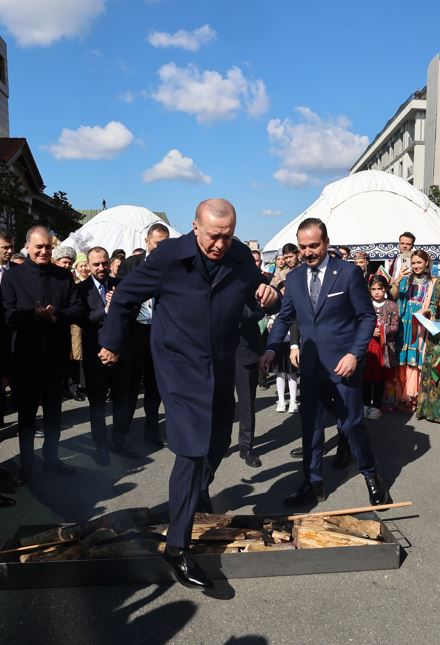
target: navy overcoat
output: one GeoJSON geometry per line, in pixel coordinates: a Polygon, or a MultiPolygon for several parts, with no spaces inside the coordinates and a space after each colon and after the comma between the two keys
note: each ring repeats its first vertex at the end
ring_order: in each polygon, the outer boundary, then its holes
{"type": "Polygon", "coordinates": [[[177,454],[192,457],[207,456],[213,434],[224,434],[224,444],[229,445],[234,406],[234,368],[235,354],[239,339],[239,327],[244,304],[255,304],[255,290],[266,280],[257,268],[249,249],[239,241],[234,239],[212,284],[194,236],[193,232],[178,238],[164,241],[120,283],[116,290],[100,336],[100,345],[117,353],[123,350],[132,308],[151,298],[156,299],[151,336],[151,345],[158,387],[166,410],[167,438],[170,449],[177,454]]]}

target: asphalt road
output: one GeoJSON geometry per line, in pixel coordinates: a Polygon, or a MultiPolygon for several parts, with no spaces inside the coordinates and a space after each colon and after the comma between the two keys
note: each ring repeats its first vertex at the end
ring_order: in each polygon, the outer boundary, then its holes
{"type": "MultiPolygon", "coordinates": [[[[208,596],[175,584],[130,585],[0,591],[0,644],[11,645],[97,645],[174,643],[263,645],[287,643],[325,645],[352,643],[395,645],[408,642],[432,645],[439,643],[438,621],[440,612],[439,509],[440,480],[437,474],[440,450],[440,426],[396,413],[368,423],[379,466],[396,501],[412,500],[414,506],[381,514],[403,545],[400,569],[364,572],[238,579],[217,582],[213,593],[208,596]]],[[[44,473],[41,468],[41,439],[37,439],[36,473],[31,485],[16,492],[17,507],[0,510],[0,540],[1,544],[22,525],[84,521],[110,510],[145,505],[156,511],[166,510],[168,476],[173,458],[167,449],[157,450],[143,443],[141,419],[136,420],[130,438],[143,456],[136,463],[115,455],[109,468],[98,467],[91,458],[93,446],[90,438],[86,403],[65,402],[60,456],[79,470],[71,478],[44,473]]],[[[300,421],[298,415],[276,414],[274,389],[258,392],[256,449],[264,464],[261,469],[248,468],[238,456],[235,425],[230,455],[223,461],[211,490],[215,511],[266,514],[283,513],[282,499],[301,483],[301,463],[288,455],[291,448],[300,445],[300,421]]],[[[321,510],[368,505],[368,496],[363,478],[357,474],[354,466],[342,472],[331,469],[335,446],[335,428],[330,426],[326,434],[329,451],[324,458],[327,500],[316,508],[321,510]]],[[[6,417],[10,427],[0,431],[0,462],[5,467],[17,462],[18,443],[14,433],[15,416],[6,417]]]]}

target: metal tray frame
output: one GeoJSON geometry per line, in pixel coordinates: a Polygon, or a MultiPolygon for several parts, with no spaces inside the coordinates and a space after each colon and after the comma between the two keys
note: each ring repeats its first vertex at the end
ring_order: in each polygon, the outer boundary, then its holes
{"type": "MultiPolygon", "coordinates": [[[[218,554],[197,554],[197,560],[208,576],[213,579],[255,578],[264,577],[393,569],[399,568],[401,560],[401,546],[387,527],[374,512],[357,516],[362,519],[373,519],[381,522],[384,541],[378,545],[368,546],[281,550],[270,552],[230,553],[218,554]]],[[[161,555],[149,555],[144,557],[79,561],[22,563],[16,562],[0,562],[0,589],[46,588],[55,587],[73,587],[124,584],[144,584],[174,582],[173,574],[161,555]]],[[[28,526],[21,526],[16,535],[32,534],[50,527],[28,526]]],[[[11,543],[17,545],[17,537],[11,543]]]]}

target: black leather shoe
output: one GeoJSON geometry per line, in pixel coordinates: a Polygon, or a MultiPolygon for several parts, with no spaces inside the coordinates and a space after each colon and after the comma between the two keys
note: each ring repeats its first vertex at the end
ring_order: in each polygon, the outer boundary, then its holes
{"type": "Polygon", "coordinates": [[[290,456],[294,458],[303,457],[303,448],[301,447],[297,447],[299,448],[295,448],[290,451],[290,456]]]}
{"type": "Polygon", "coordinates": [[[308,482],[304,482],[300,488],[294,493],[286,497],[283,504],[288,507],[301,506],[308,502],[318,502],[325,501],[326,498],[323,485],[315,486],[308,482]]]}
{"type": "Polygon", "coordinates": [[[167,442],[166,440],[161,438],[159,434],[146,431],[144,433],[144,441],[153,445],[159,448],[163,448],[167,446],[167,442]]]}
{"type": "Polygon", "coordinates": [[[97,464],[103,466],[108,466],[110,463],[110,457],[108,449],[104,447],[97,447],[95,452],[92,456],[92,457],[97,464]]]}
{"type": "Polygon", "coordinates": [[[2,495],[0,495],[0,507],[8,507],[15,506],[16,504],[16,500],[13,499],[2,495]]]}
{"type": "Polygon", "coordinates": [[[164,558],[174,571],[177,581],[183,585],[190,588],[203,590],[213,588],[213,583],[206,575],[195,560],[190,552],[186,550],[177,551],[175,555],[170,553],[169,549],[167,548],[164,553],[164,558]]]}
{"type": "Polygon", "coordinates": [[[262,462],[252,449],[241,446],[239,454],[240,458],[244,459],[246,464],[251,467],[258,468],[262,466],[262,462]]]}
{"type": "Polygon", "coordinates": [[[59,459],[52,461],[43,461],[43,468],[47,471],[65,475],[69,475],[75,473],[75,468],[66,464],[59,459]]]}
{"type": "Polygon", "coordinates": [[[347,445],[338,444],[336,454],[332,464],[333,468],[338,470],[348,467],[352,459],[352,455],[350,449],[347,445]]]}
{"type": "Polygon", "coordinates": [[[370,475],[372,476],[365,477],[365,479],[369,494],[370,502],[372,506],[375,506],[389,503],[391,499],[389,493],[388,489],[386,489],[382,480],[380,476],[376,474],[370,475]]]}
{"type": "Polygon", "coordinates": [[[128,445],[118,444],[120,443],[111,442],[109,448],[110,451],[121,456],[125,457],[129,459],[138,459],[141,455],[128,445]]]}

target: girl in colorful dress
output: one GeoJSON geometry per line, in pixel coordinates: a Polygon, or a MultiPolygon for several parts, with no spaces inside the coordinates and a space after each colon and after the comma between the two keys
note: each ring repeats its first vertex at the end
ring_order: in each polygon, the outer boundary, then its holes
{"type": "Polygon", "coordinates": [[[411,269],[403,268],[391,290],[392,297],[398,301],[398,311],[400,320],[398,345],[399,347],[397,383],[397,395],[401,408],[407,411],[415,412],[419,392],[420,376],[424,356],[426,331],[423,326],[419,325],[413,317],[413,313],[428,309],[431,298],[434,283],[430,273],[430,257],[424,250],[415,250],[411,258],[411,269]]]}
{"type": "MultiPolygon", "coordinates": [[[[433,335],[429,334],[427,340],[424,360],[422,369],[421,378],[420,390],[417,411],[417,419],[425,418],[430,421],[440,423],[440,334],[433,335]]],[[[435,322],[440,323],[440,281],[438,278],[434,287],[428,315],[435,322]]]]}
{"type": "Polygon", "coordinates": [[[395,378],[396,355],[395,338],[399,328],[399,319],[396,306],[393,301],[386,298],[388,286],[387,281],[383,276],[376,275],[371,278],[369,287],[373,306],[377,316],[377,324],[368,348],[363,383],[364,416],[369,419],[375,420],[381,417],[381,408],[383,403],[390,408],[390,402],[384,400],[384,395],[388,396],[395,378]]]}

